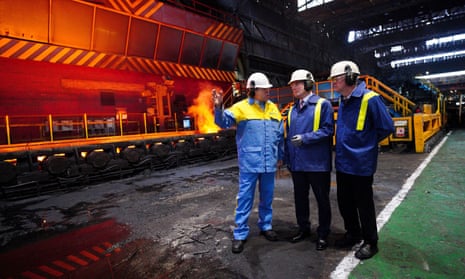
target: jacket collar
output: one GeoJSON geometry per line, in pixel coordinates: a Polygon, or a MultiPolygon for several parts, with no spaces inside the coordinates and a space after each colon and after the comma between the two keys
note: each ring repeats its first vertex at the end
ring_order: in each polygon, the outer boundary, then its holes
{"type": "Polygon", "coordinates": [[[257,100],[253,99],[255,98],[248,97],[248,103],[251,105],[256,104],[263,108],[265,107],[267,102],[261,102],[257,100]]]}
{"type": "MultiPolygon", "coordinates": [[[[317,95],[312,92],[303,99],[304,100],[304,104],[311,103],[317,103],[317,102],[319,98],[317,95]]],[[[298,107],[300,102],[300,100],[299,100],[295,102],[294,106],[298,107]]]]}
{"type": "Polygon", "coordinates": [[[351,95],[351,97],[358,97],[358,98],[362,97],[362,96],[366,90],[366,85],[364,81],[363,81],[359,83],[354,90],[351,95]]]}

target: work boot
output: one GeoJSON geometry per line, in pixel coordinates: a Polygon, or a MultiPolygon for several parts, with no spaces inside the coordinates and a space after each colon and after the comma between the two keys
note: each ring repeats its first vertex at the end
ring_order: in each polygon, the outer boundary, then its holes
{"type": "Polygon", "coordinates": [[[310,237],[310,232],[308,231],[299,231],[298,233],[291,237],[289,241],[292,243],[296,243],[302,241],[307,238],[310,237]]]}
{"type": "Polygon", "coordinates": [[[268,230],[266,231],[261,231],[260,234],[264,236],[268,241],[277,241],[278,239],[278,235],[272,230],[268,230]]]}
{"type": "Polygon", "coordinates": [[[363,243],[363,244],[355,253],[355,257],[361,260],[368,259],[374,256],[378,251],[378,249],[377,244],[363,243]]]}
{"type": "Polygon", "coordinates": [[[318,238],[316,244],[316,250],[320,251],[324,250],[328,247],[328,243],[326,239],[324,238],[318,238]]]}
{"type": "Polygon", "coordinates": [[[244,242],[245,244],[246,240],[241,240],[233,239],[232,244],[232,252],[235,253],[240,253],[242,252],[244,247],[244,242]]]}

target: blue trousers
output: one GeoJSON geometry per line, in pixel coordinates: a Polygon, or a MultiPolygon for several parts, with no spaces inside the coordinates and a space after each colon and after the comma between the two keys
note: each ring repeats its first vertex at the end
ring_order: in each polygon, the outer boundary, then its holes
{"type": "Polygon", "coordinates": [[[259,182],[259,189],[258,226],[261,231],[272,230],[272,205],[274,189],[275,176],[275,172],[269,173],[249,173],[239,172],[239,189],[236,200],[237,204],[235,212],[235,219],[236,227],[233,232],[234,239],[241,240],[246,240],[249,233],[248,219],[253,208],[254,198],[257,181],[259,182]]]}

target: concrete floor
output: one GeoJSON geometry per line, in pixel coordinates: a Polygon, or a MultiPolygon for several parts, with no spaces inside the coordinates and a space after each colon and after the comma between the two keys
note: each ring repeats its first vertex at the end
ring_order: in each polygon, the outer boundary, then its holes
{"type": "MultiPolygon", "coordinates": [[[[279,171],[275,190],[273,228],[280,235],[281,241],[269,242],[258,235],[256,203],[250,219],[251,233],[242,254],[231,254],[231,241],[238,175],[235,157],[221,160],[168,170],[142,174],[134,177],[88,186],[78,190],[14,202],[0,201],[0,278],[54,278],[58,275],[70,278],[204,278],[327,278],[348,251],[334,248],[332,244],[343,232],[343,225],[337,208],[335,180],[333,176],[331,194],[333,219],[329,249],[317,252],[311,239],[294,245],[286,240],[296,230],[295,221],[292,183],[288,171],[279,171]]],[[[383,152],[379,157],[378,171],[375,176],[374,188],[377,213],[389,202],[427,154],[383,152]]],[[[315,200],[312,193],[311,200],[311,217],[313,234],[317,226],[315,200]]]]}

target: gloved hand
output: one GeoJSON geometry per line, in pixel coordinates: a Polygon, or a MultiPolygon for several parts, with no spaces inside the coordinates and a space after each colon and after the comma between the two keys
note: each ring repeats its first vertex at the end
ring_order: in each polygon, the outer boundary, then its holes
{"type": "Polygon", "coordinates": [[[291,138],[291,143],[295,146],[297,147],[302,145],[302,136],[300,135],[296,135],[291,138]]]}
{"type": "Polygon", "coordinates": [[[220,90],[218,93],[215,88],[214,90],[213,88],[212,93],[212,99],[215,107],[217,108],[221,108],[223,101],[223,92],[220,90]]]}

